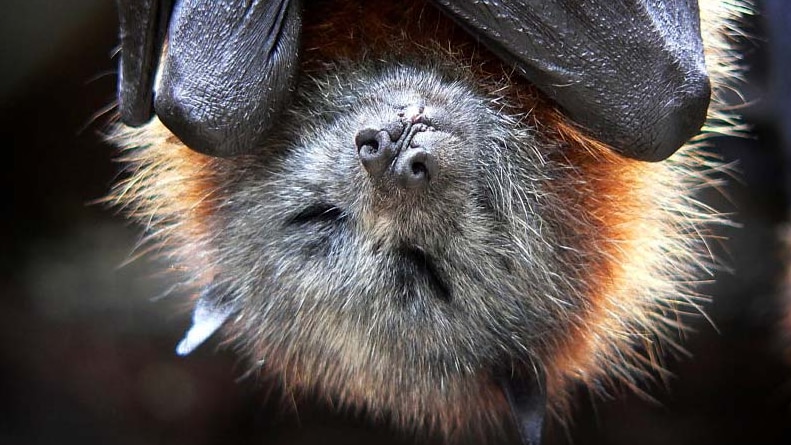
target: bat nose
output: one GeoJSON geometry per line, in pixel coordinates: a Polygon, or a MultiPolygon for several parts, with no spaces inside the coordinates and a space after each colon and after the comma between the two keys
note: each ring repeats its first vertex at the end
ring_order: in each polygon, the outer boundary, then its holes
{"type": "Polygon", "coordinates": [[[415,147],[402,152],[398,158],[394,167],[394,174],[398,184],[403,188],[409,190],[417,190],[425,188],[436,174],[438,169],[435,157],[431,152],[423,147],[415,147]]]}
{"type": "Polygon", "coordinates": [[[358,132],[355,137],[355,141],[360,161],[370,177],[377,182],[392,180],[396,186],[406,190],[419,190],[425,188],[438,172],[438,163],[430,143],[437,138],[422,138],[417,135],[434,129],[422,121],[413,119],[393,122],[380,129],[372,128],[366,128],[358,132]]]}
{"type": "Polygon", "coordinates": [[[358,152],[358,156],[361,163],[369,175],[374,179],[379,179],[383,177],[386,171],[393,161],[398,153],[399,148],[397,144],[398,140],[393,141],[389,133],[384,129],[367,128],[358,132],[355,138],[355,142],[358,152]]]}

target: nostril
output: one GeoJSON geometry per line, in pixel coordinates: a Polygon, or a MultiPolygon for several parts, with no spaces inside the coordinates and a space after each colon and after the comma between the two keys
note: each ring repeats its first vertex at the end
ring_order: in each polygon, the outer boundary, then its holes
{"type": "Polygon", "coordinates": [[[398,177],[398,181],[401,186],[408,189],[418,189],[426,187],[438,172],[438,166],[435,156],[431,153],[422,148],[417,148],[408,151],[402,154],[396,166],[396,173],[398,177]]]}
{"type": "Polygon", "coordinates": [[[379,150],[379,143],[377,139],[377,134],[381,131],[369,128],[359,131],[355,137],[355,144],[358,150],[359,151],[364,149],[364,147],[369,147],[365,150],[375,153],[379,150]]]}
{"type": "Polygon", "coordinates": [[[412,167],[411,168],[413,176],[418,177],[427,176],[428,174],[427,168],[426,166],[423,162],[417,161],[412,163],[412,167]]]}
{"type": "Polygon", "coordinates": [[[385,171],[392,162],[397,153],[397,148],[391,140],[391,137],[387,130],[378,130],[369,128],[359,131],[355,137],[355,144],[358,150],[358,156],[361,163],[370,176],[375,179],[381,178],[385,171]]]}

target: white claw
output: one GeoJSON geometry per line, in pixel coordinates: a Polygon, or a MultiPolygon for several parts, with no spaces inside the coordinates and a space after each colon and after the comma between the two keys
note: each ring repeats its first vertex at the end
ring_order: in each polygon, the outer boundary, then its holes
{"type": "Polygon", "coordinates": [[[181,356],[186,355],[190,353],[220,328],[232,313],[232,305],[227,304],[223,305],[217,305],[203,297],[198,299],[193,310],[192,325],[177,346],[176,353],[181,356]]]}

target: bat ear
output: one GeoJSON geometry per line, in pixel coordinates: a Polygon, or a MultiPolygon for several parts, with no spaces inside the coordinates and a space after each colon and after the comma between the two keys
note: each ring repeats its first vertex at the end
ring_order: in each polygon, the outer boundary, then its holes
{"type": "Polygon", "coordinates": [[[118,97],[121,122],[131,126],[139,126],[150,120],[153,114],[153,83],[173,3],[168,0],[117,0],[120,29],[120,53],[118,97]]]}
{"type": "Polygon", "coordinates": [[[233,304],[223,301],[224,294],[218,291],[225,288],[214,285],[210,285],[202,291],[193,308],[192,320],[192,324],[183,338],[177,346],[176,353],[181,356],[188,355],[199,346],[223,325],[232,314],[236,312],[233,304]]]}
{"type": "Polygon", "coordinates": [[[500,382],[506,398],[510,406],[513,420],[518,429],[521,440],[523,445],[541,445],[546,409],[546,391],[545,378],[543,372],[539,370],[534,376],[513,376],[503,377],[500,382]]]}

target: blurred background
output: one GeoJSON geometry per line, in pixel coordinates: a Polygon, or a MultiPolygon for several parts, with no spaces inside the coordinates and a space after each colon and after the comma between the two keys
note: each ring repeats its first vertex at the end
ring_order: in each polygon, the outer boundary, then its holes
{"type": "MultiPolygon", "coordinates": [[[[186,358],[177,357],[172,351],[190,321],[179,299],[155,299],[169,287],[161,265],[149,260],[127,262],[141,232],[103,206],[91,203],[105,194],[119,171],[112,148],[101,140],[109,118],[106,107],[115,101],[117,20],[113,2],[105,0],[6,0],[0,20],[2,67],[0,71],[0,126],[10,162],[3,162],[0,237],[0,444],[18,445],[47,444],[189,444],[415,443],[415,439],[395,437],[390,430],[307,405],[282,407],[263,382],[244,376],[245,366],[230,352],[217,350],[212,343],[186,358]]],[[[578,411],[568,432],[551,430],[548,444],[791,444],[791,322],[783,335],[785,254],[782,238],[788,210],[791,120],[791,39],[786,32],[791,23],[791,7],[783,0],[762,1],[747,28],[754,37],[743,45],[749,70],[743,91],[745,106],[740,110],[753,130],[747,139],[719,138],[716,149],[726,161],[737,161],[741,180],[728,186],[724,196],[712,193],[707,199],[734,215],[740,227],[723,229],[722,253],[732,270],[720,273],[704,291],[715,297],[707,309],[717,328],[700,318],[691,321],[696,332],[685,341],[692,357],[669,358],[667,364],[674,377],[649,389],[655,402],[629,394],[604,401],[581,394],[578,411]]]]}

